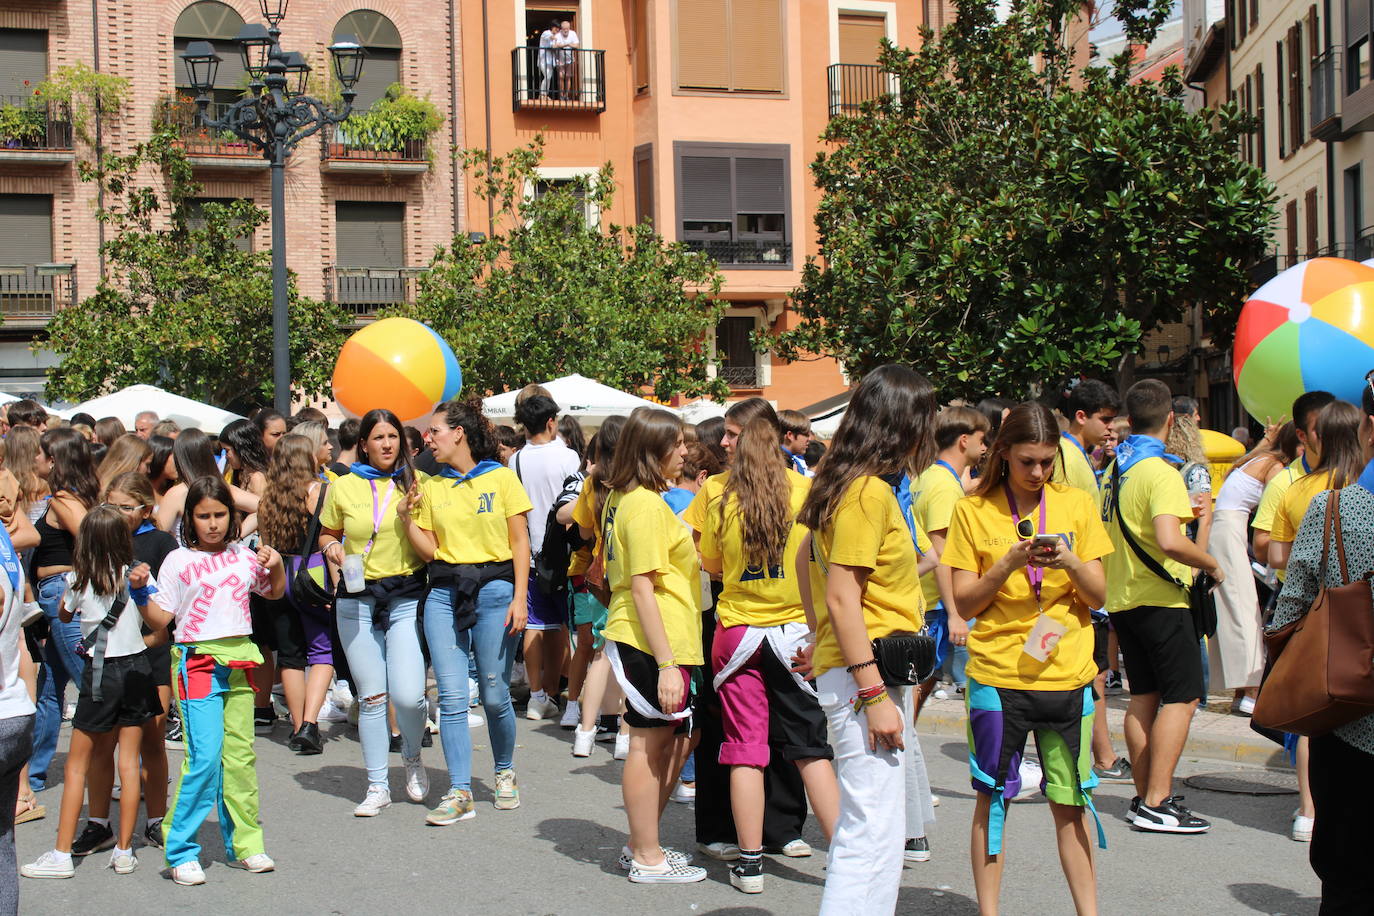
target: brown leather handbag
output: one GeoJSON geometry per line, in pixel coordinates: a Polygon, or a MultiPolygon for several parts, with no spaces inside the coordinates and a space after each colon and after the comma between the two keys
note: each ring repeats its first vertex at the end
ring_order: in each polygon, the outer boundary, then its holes
{"type": "Polygon", "coordinates": [[[1347,565],[1339,509],[1339,491],[1332,491],[1327,506],[1322,554],[1318,572],[1320,591],[1306,614],[1263,639],[1272,664],[1252,714],[1256,724],[1306,736],[1320,735],[1374,712],[1374,593],[1371,589],[1370,571],[1352,582],[1347,565]],[[1343,586],[1326,588],[1329,548],[1334,538],[1343,586]]]}

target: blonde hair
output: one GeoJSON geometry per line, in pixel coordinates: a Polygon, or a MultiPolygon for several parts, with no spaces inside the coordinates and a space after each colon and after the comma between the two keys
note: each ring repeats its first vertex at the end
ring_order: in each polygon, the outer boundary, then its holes
{"type": "Polygon", "coordinates": [[[1207,460],[1196,421],[1189,414],[1175,414],[1173,426],[1170,431],[1166,445],[1169,452],[1183,459],[1187,463],[1197,463],[1206,464],[1207,460]]]}

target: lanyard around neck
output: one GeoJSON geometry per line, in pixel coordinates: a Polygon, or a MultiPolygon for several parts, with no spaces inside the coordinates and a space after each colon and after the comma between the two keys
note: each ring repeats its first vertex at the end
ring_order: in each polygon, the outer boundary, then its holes
{"type": "Polygon", "coordinates": [[[378,502],[378,493],[376,480],[370,480],[373,504],[373,528],[372,533],[362,553],[364,558],[370,553],[380,529],[385,512],[395,488],[395,478],[388,481],[387,488],[384,494],[378,502]]]}
{"type": "MultiPolygon", "coordinates": [[[[1038,567],[1027,564],[1025,569],[1028,580],[1036,597],[1037,605],[1041,604],[1041,595],[1045,572],[1044,567],[1038,567]]],[[[1021,519],[1017,506],[1017,501],[1009,483],[1004,480],[1004,489],[1018,538],[1021,519]]],[[[1038,534],[1045,534],[1047,529],[1047,517],[1045,487],[1042,487],[1039,494],[1038,527],[1038,534]]]]}
{"type": "Polygon", "coordinates": [[[943,467],[952,475],[962,488],[963,484],[962,476],[951,464],[944,460],[941,459],[936,461],[936,465],[943,467]]]}

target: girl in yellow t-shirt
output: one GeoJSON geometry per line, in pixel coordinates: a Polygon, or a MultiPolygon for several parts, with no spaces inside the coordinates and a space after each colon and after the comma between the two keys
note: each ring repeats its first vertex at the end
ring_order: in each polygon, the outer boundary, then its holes
{"type": "Polygon", "coordinates": [[[795,521],[811,482],[791,469],[787,454],[780,449],[781,429],[776,420],[765,414],[747,422],[735,443],[733,462],[723,490],[706,505],[699,546],[705,571],[720,576],[722,584],[711,658],[715,687],[720,699],[724,738],[718,761],[729,766],[731,803],[741,857],[731,868],[731,884],[748,893],[761,892],[764,803],[764,769],[770,762],[769,734],[770,706],[778,707],[777,719],[786,756],[799,767],[812,806],[827,838],[832,835],[839,802],[825,720],[813,688],[790,670],[792,657],[809,634],[793,564],[806,530],[795,521]]]}
{"type": "Polygon", "coordinates": [[[527,517],[532,505],[515,472],[499,464],[496,434],[477,399],[442,403],[430,419],[429,432],[434,458],[447,467],[411,490],[399,511],[411,519],[405,531],[416,550],[429,564],[429,589],[424,607],[424,630],[438,686],[441,722],[440,735],[449,774],[449,789],[425,819],[430,825],[445,826],[476,816],[472,792],[472,747],[468,723],[470,658],[475,660],[494,761],[494,805],[497,810],[517,809],[521,801],[513,765],[516,735],[515,714],[510,694],[510,679],[518,640],[526,622],[530,550],[527,517]]]}
{"type": "Polygon", "coordinates": [[[1091,768],[1091,735],[1094,707],[1091,683],[1097,671],[1089,608],[1103,606],[1106,576],[1099,558],[1113,550],[1090,494],[1052,480],[1060,439],[1058,423],[1044,404],[1029,402],[1016,406],[1004,420],[977,490],[956,506],[941,562],[952,568],[955,603],[961,616],[978,619],[970,634],[966,701],[969,711],[970,765],[978,794],[972,830],[972,867],[981,909],[996,911],[1002,873],[1002,832],[1007,802],[1020,791],[1020,762],[1028,733],[1034,730],[1059,845],[1060,858],[1078,912],[1094,911],[1096,882],[1084,806],[1091,806],[1090,790],[1098,782],[1091,768]]]}
{"type": "Polygon", "coordinates": [[[814,651],[802,651],[798,666],[811,665],[835,754],[840,800],[821,908],[825,916],[893,913],[902,874],[906,831],[904,723],[910,720],[910,689],[885,686],[871,647],[874,638],[915,633],[922,629],[924,612],[913,529],[894,492],[904,472],[929,464],[933,454],[934,389],[923,376],[904,366],[885,365],[869,373],[857,387],[800,512],[798,521],[811,530],[807,555],[816,622],[814,651]]]}
{"type": "Polygon", "coordinates": [[[634,411],[622,430],[605,483],[608,491],[599,519],[607,580],[611,592],[604,650],[627,701],[625,720],[630,729],[630,744],[621,788],[629,822],[630,881],[637,883],[688,883],[704,880],[706,870],[689,864],[686,855],[659,846],[660,807],[692,748],[693,678],[702,662],[701,617],[699,610],[700,571],[692,535],[660,495],[679,477],[685,452],[681,420],[666,411],[644,407],[634,411]]]}
{"type": "Polygon", "coordinates": [[[1323,408],[1318,415],[1313,436],[1309,438],[1307,457],[1311,465],[1310,473],[1291,484],[1276,512],[1270,533],[1269,562],[1276,569],[1286,569],[1290,552],[1301,522],[1312,500],[1317,494],[1327,490],[1338,490],[1350,485],[1360,477],[1365,465],[1364,455],[1360,437],[1363,414],[1359,407],[1344,401],[1334,401],[1323,408]]]}

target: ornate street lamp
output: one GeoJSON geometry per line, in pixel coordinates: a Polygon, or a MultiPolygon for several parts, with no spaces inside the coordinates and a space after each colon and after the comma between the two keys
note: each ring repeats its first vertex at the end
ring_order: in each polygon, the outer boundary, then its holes
{"type": "Polygon", "coordinates": [[[330,47],[335,72],[342,87],[343,108],[335,113],[322,101],[304,94],[311,69],[303,54],[281,50],[279,23],[285,16],[289,0],[259,0],[269,27],[247,23],[236,36],[250,80],[250,94],[232,105],[219,119],[206,116],[220,59],[210,41],[191,41],[182,56],[191,87],[195,90],[199,121],[211,130],[228,131],[255,146],[271,164],[271,181],[274,407],[289,414],[291,403],[291,376],[288,335],[284,173],[285,163],[299,142],[321,130],[325,125],[343,122],[351,112],[365,51],[352,36],[343,36],[330,47]]]}

